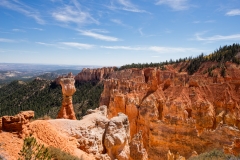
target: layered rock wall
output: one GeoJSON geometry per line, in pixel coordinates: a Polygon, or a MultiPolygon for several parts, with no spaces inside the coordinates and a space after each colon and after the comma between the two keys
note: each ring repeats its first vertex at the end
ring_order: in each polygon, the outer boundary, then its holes
{"type": "MultiPolygon", "coordinates": [[[[131,138],[140,131],[142,131],[143,142],[144,146],[147,150],[149,159],[167,159],[167,154],[169,150],[175,154],[179,151],[179,154],[187,158],[191,156],[192,152],[200,153],[214,149],[214,148],[221,149],[225,146],[231,145],[240,135],[240,113],[239,106],[240,102],[239,85],[240,80],[236,76],[230,79],[219,77],[205,77],[199,74],[191,76],[186,73],[177,73],[173,71],[162,71],[155,68],[150,68],[146,69],[130,69],[119,71],[112,73],[109,79],[104,80],[104,90],[101,96],[101,105],[108,105],[108,115],[110,118],[116,116],[120,111],[128,116],[130,123],[130,130],[131,138]]],[[[240,75],[240,70],[236,69],[232,72],[236,75],[240,75]]]]}
{"type": "Polygon", "coordinates": [[[80,82],[83,81],[100,81],[108,77],[111,73],[115,71],[116,67],[105,67],[103,68],[93,69],[85,68],[77,75],[75,76],[75,80],[80,82]]]}

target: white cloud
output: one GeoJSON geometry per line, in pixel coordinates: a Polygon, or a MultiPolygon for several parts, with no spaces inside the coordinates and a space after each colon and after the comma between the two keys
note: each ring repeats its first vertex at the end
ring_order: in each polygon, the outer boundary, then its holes
{"type": "Polygon", "coordinates": [[[143,47],[127,46],[101,46],[101,48],[109,49],[120,50],[124,50],[141,51],[151,51],[159,53],[179,53],[190,52],[194,52],[199,53],[204,52],[206,51],[194,48],[186,48],[174,47],[170,47],[154,46],[143,47]]]}
{"type": "Polygon", "coordinates": [[[39,28],[30,28],[36,30],[43,31],[43,29],[39,28]]]}
{"type": "Polygon", "coordinates": [[[145,50],[147,49],[142,47],[138,47],[124,46],[101,46],[101,48],[110,49],[116,49],[129,50],[139,50],[137,51],[141,50],[145,50]]]}
{"type": "Polygon", "coordinates": [[[217,21],[213,20],[208,20],[203,23],[215,23],[217,21]]]}
{"type": "Polygon", "coordinates": [[[107,41],[118,41],[121,40],[115,37],[108,36],[101,34],[90,31],[85,31],[79,30],[80,34],[86,36],[92,37],[93,38],[102,40],[107,41]]]}
{"type": "Polygon", "coordinates": [[[120,26],[122,26],[128,28],[133,28],[131,26],[124,24],[121,20],[117,19],[111,19],[112,22],[120,26]]]}
{"type": "Polygon", "coordinates": [[[203,50],[201,50],[193,48],[189,48],[173,47],[162,47],[156,46],[152,46],[148,48],[150,49],[148,50],[150,50],[160,53],[175,53],[190,52],[203,52],[203,50]]]}
{"type": "Polygon", "coordinates": [[[198,24],[202,22],[199,21],[193,21],[193,23],[198,24]]]}
{"type": "Polygon", "coordinates": [[[24,30],[20,29],[12,29],[12,31],[17,32],[26,32],[24,30]]]}
{"type": "Polygon", "coordinates": [[[142,13],[150,13],[144,10],[139,9],[138,7],[130,2],[130,0],[114,0],[116,1],[111,1],[111,6],[108,6],[109,9],[116,10],[116,9],[118,10],[122,10],[131,12],[142,13]],[[117,6],[113,4],[115,3],[112,2],[117,2],[118,4],[117,6]]]}
{"type": "Polygon", "coordinates": [[[194,21],[192,22],[196,24],[203,23],[215,23],[217,21],[213,20],[208,20],[204,21],[194,21]]]}
{"type": "Polygon", "coordinates": [[[82,49],[91,49],[95,46],[93,45],[87,44],[75,42],[60,42],[55,44],[51,43],[40,42],[36,42],[34,43],[46,46],[51,46],[56,47],[60,49],[68,49],[69,47],[73,48],[82,49]]]}
{"type": "Polygon", "coordinates": [[[17,41],[10,39],[0,38],[0,42],[12,43],[17,41]]]}
{"type": "Polygon", "coordinates": [[[159,5],[167,5],[172,8],[172,9],[177,11],[184,10],[188,9],[189,7],[188,0],[159,0],[154,4],[159,5]]]}
{"type": "Polygon", "coordinates": [[[91,49],[95,46],[93,45],[88,44],[73,42],[61,42],[59,43],[67,46],[72,47],[79,49],[91,49]]]}
{"type": "Polygon", "coordinates": [[[136,7],[135,5],[130,2],[130,0],[117,0],[119,4],[123,5],[124,7],[122,9],[127,11],[134,12],[147,12],[145,10],[141,10],[136,7]]]}
{"type": "Polygon", "coordinates": [[[75,6],[71,6],[67,5],[64,7],[57,10],[52,13],[53,18],[58,21],[60,21],[66,23],[75,23],[79,25],[83,25],[88,23],[92,23],[99,24],[99,22],[92,17],[88,12],[85,12],[80,9],[80,3],[79,5],[76,1],[75,4],[76,2],[75,6]]]}
{"type": "Polygon", "coordinates": [[[111,21],[119,25],[124,25],[121,20],[115,19],[111,19],[111,21]]]}
{"type": "Polygon", "coordinates": [[[201,41],[206,41],[210,42],[214,41],[229,40],[240,40],[240,34],[227,35],[227,36],[220,35],[216,35],[209,37],[202,37],[203,33],[197,33],[195,34],[196,40],[201,41]]]}
{"type": "Polygon", "coordinates": [[[36,20],[37,22],[37,23],[41,24],[45,24],[45,22],[41,17],[39,13],[39,12],[28,6],[19,2],[20,1],[14,1],[13,3],[9,0],[1,0],[0,6],[16,11],[23,14],[28,17],[30,17],[36,20]]]}
{"type": "Polygon", "coordinates": [[[138,30],[141,36],[143,36],[144,35],[142,31],[142,28],[139,28],[138,30]]]}
{"type": "Polygon", "coordinates": [[[90,31],[95,32],[104,33],[108,33],[110,32],[104,29],[91,29],[90,31]]]}
{"type": "Polygon", "coordinates": [[[34,42],[41,45],[50,46],[54,46],[56,45],[48,43],[40,42],[34,42]]]}
{"type": "Polygon", "coordinates": [[[229,11],[225,14],[228,16],[235,16],[240,15],[240,9],[234,9],[229,11]]]}

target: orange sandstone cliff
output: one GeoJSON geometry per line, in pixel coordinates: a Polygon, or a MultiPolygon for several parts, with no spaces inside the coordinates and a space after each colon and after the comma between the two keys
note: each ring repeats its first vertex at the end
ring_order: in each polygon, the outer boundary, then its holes
{"type": "Polygon", "coordinates": [[[193,75],[189,75],[183,72],[179,73],[170,66],[164,71],[156,68],[136,69],[129,69],[113,72],[108,79],[104,80],[104,90],[101,96],[101,105],[108,105],[108,114],[109,118],[116,116],[120,112],[127,114],[130,124],[130,130],[131,140],[137,133],[142,132],[143,144],[147,151],[149,159],[167,159],[168,152],[177,153],[188,158],[194,153],[201,153],[215,149],[224,149],[231,153],[238,155],[240,153],[236,146],[238,146],[238,140],[240,137],[240,110],[239,106],[240,102],[240,70],[238,65],[227,63],[228,70],[225,78],[219,76],[215,77],[209,77],[198,72],[193,75]]]}
{"type": "Polygon", "coordinates": [[[116,70],[116,67],[102,67],[104,68],[100,68],[94,69],[84,68],[79,74],[75,76],[75,80],[78,81],[100,81],[104,79],[108,78],[109,75],[116,70]]]}

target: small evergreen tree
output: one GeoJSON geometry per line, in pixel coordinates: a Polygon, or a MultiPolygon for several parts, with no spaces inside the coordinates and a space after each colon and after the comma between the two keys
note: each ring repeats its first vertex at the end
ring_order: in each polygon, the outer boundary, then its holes
{"type": "Polygon", "coordinates": [[[51,160],[51,157],[49,153],[48,148],[44,147],[44,145],[41,145],[37,143],[35,138],[31,136],[30,137],[26,137],[24,140],[24,142],[22,150],[20,150],[20,153],[18,153],[20,157],[18,160],[51,160]]]}
{"type": "Polygon", "coordinates": [[[224,67],[223,67],[221,71],[221,76],[224,77],[226,76],[226,71],[224,67]]]}

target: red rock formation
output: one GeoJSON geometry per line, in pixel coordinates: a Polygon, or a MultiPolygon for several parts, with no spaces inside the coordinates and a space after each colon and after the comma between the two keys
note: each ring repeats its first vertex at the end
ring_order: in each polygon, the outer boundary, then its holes
{"type": "Polygon", "coordinates": [[[75,84],[74,86],[75,81],[74,78],[61,78],[60,81],[60,83],[62,87],[63,98],[62,102],[62,106],[58,114],[57,118],[71,119],[75,120],[76,118],[75,113],[73,107],[72,100],[72,96],[76,91],[75,84]]]}
{"type": "Polygon", "coordinates": [[[104,145],[107,151],[107,153],[112,160],[116,159],[120,160],[124,160],[129,159],[130,155],[129,143],[130,137],[129,123],[128,118],[125,114],[119,113],[117,117],[113,117],[109,122],[107,128],[105,132],[104,143],[104,145]]]}
{"type": "Polygon", "coordinates": [[[184,156],[183,158],[178,152],[174,155],[175,154],[171,153],[170,149],[167,154],[167,160],[186,160],[184,156]]]}
{"type": "Polygon", "coordinates": [[[240,68],[230,64],[227,68],[232,70],[227,72],[232,79],[225,80],[220,77],[206,77],[198,73],[191,76],[186,73],[178,73],[174,71],[162,71],[155,68],[143,69],[131,69],[123,70],[112,73],[109,79],[104,80],[104,90],[101,96],[101,105],[108,105],[108,115],[110,118],[115,116],[120,112],[124,113],[129,117],[130,125],[130,131],[131,137],[140,131],[142,131],[143,142],[144,146],[147,150],[149,159],[167,159],[168,149],[175,154],[178,152],[184,157],[189,158],[192,152],[202,153],[211,150],[215,148],[220,149],[232,143],[235,137],[240,138],[240,112],[239,108],[240,100],[239,88],[240,74],[240,68]]]}
{"type": "Polygon", "coordinates": [[[21,137],[26,137],[24,136],[28,135],[28,128],[30,120],[31,119],[34,117],[34,111],[23,111],[18,114],[14,116],[3,116],[2,119],[2,129],[3,131],[14,132],[18,132],[21,137]]]}
{"type": "Polygon", "coordinates": [[[70,73],[69,73],[66,75],[62,75],[57,77],[54,81],[57,85],[60,85],[60,82],[62,78],[75,78],[75,77],[72,73],[71,71],[70,73]]]}
{"type": "Polygon", "coordinates": [[[236,138],[233,143],[229,146],[226,146],[224,149],[225,153],[230,154],[232,154],[236,156],[239,156],[240,150],[240,138],[236,138]]]}
{"type": "MultiPolygon", "coordinates": [[[[97,160],[126,159],[130,159],[129,138],[130,140],[129,128],[129,124],[128,117],[122,113],[117,116],[110,119],[107,118],[107,106],[101,106],[94,110],[89,111],[89,115],[84,116],[82,120],[57,119],[45,120],[37,120],[29,122],[28,118],[32,116],[31,112],[23,112],[13,117],[5,116],[4,121],[4,131],[9,130],[17,132],[22,129],[19,129],[19,123],[24,124],[29,126],[26,131],[37,139],[38,143],[43,144],[46,146],[52,146],[84,159],[93,160],[97,160]],[[12,127],[11,129],[8,127],[12,127]]],[[[6,132],[2,132],[0,135],[0,142],[3,142],[1,146],[3,149],[0,148],[0,155],[4,155],[4,158],[11,159],[19,159],[18,154],[22,148],[23,141],[20,137],[16,137],[15,133],[6,132]]],[[[142,144],[136,139],[134,143],[137,144],[142,144]]],[[[144,150],[141,145],[140,149],[144,150]]]]}
{"type": "Polygon", "coordinates": [[[148,159],[148,155],[146,150],[143,145],[142,134],[140,131],[139,133],[135,134],[131,141],[129,145],[130,145],[130,159],[135,160],[146,160],[148,159]]]}
{"type": "Polygon", "coordinates": [[[108,77],[111,73],[115,71],[116,67],[106,67],[102,68],[94,69],[85,68],[77,75],[75,76],[75,80],[78,81],[100,81],[108,77]]]}

